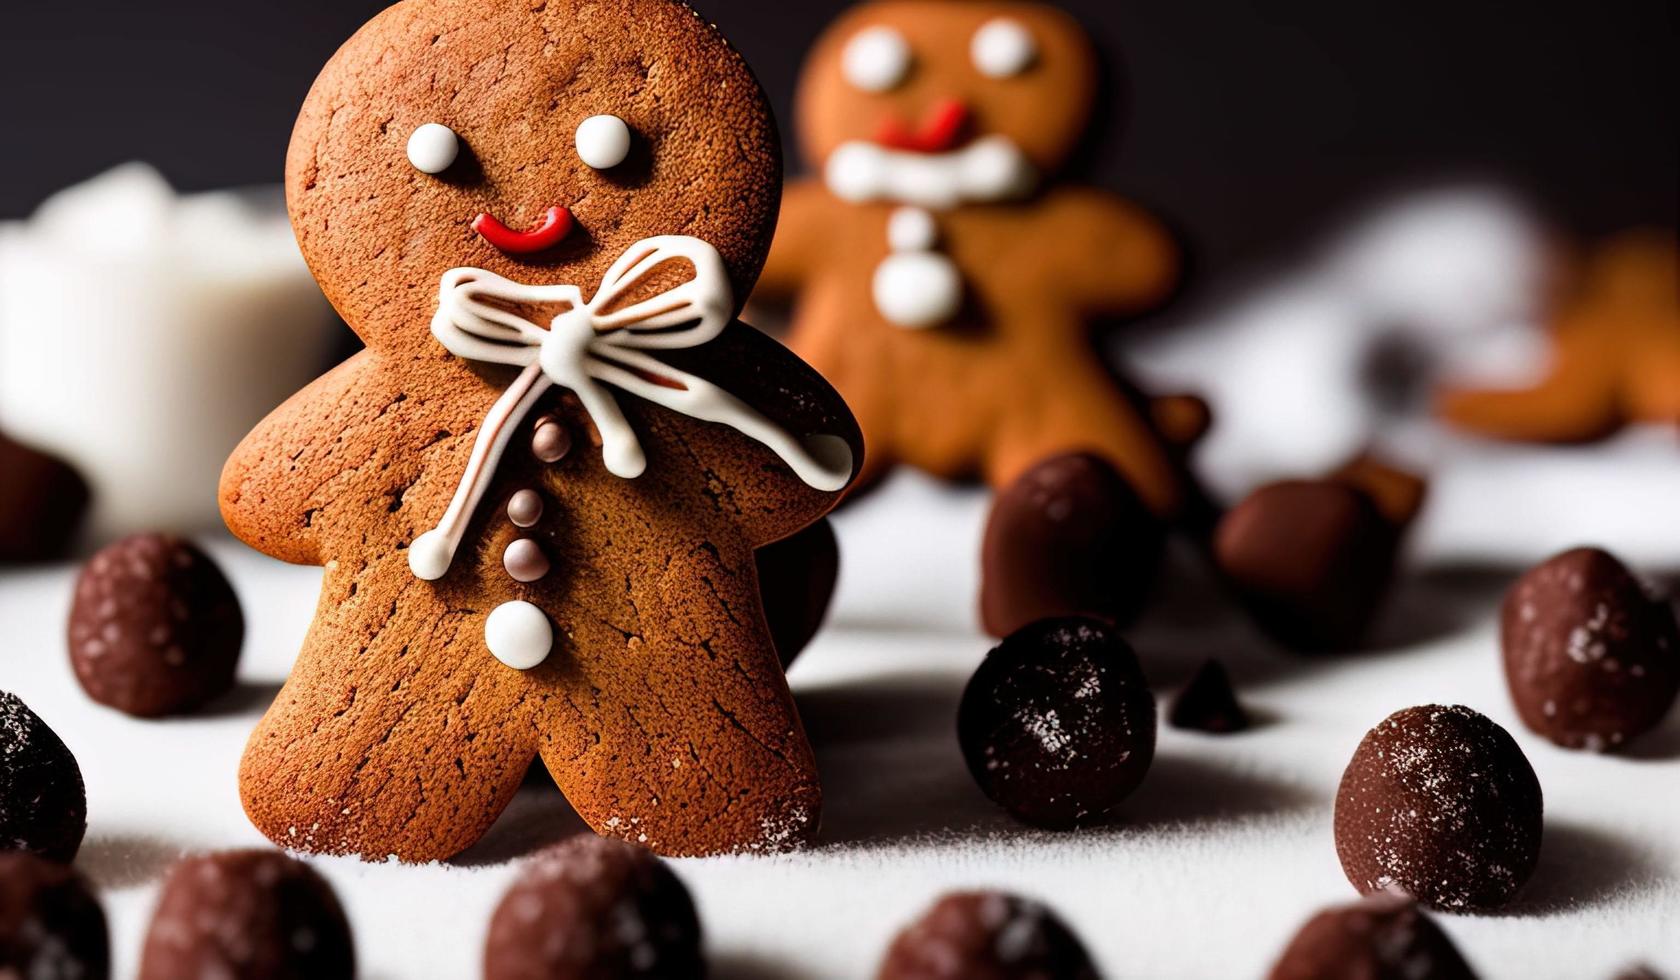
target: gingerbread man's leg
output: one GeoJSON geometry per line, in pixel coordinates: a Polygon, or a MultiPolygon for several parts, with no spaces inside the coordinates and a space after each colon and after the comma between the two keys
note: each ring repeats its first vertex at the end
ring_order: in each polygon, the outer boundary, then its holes
{"type": "Polygon", "coordinates": [[[253,822],[277,844],[302,850],[419,862],[450,857],[477,841],[511,799],[535,753],[538,739],[530,680],[482,655],[482,613],[452,609],[410,573],[400,554],[360,570],[335,565],[328,568],[319,614],[292,673],[248,743],[240,769],[240,795],[253,822]]]}
{"type": "Polygon", "coordinates": [[[751,552],[731,554],[701,543],[674,557],[661,575],[626,581],[636,616],[635,628],[579,622],[568,630],[577,645],[559,647],[551,657],[559,678],[544,714],[543,760],[577,812],[599,833],[642,844],[662,854],[678,856],[787,848],[812,838],[817,828],[821,799],[814,759],[789,695],[761,611],[751,552]]]}

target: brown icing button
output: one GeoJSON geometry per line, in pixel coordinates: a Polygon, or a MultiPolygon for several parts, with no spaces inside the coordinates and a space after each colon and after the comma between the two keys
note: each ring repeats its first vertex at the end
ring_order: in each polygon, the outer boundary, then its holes
{"type": "Polygon", "coordinates": [[[1168,716],[1169,723],[1177,728],[1220,734],[1236,732],[1248,728],[1250,721],[1247,713],[1237,699],[1226,670],[1218,660],[1210,659],[1205,662],[1192,679],[1174,700],[1168,716]]]}
{"type": "Polygon", "coordinates": [[[0,690],[0,848],[25,851],[68,864],[76,855],[86,829],[86,797],[82,776],[76,760],[56,733],[16,696],[0,690]]]}
{"type": "Polygon", "coordinates": [[[1336,795],[1333,820],[1335,846],[1347,879],[1365,894],[1397,889],[1432,908],[1456,911],[1489,910],[1508,904],[1536,868],[1541,847],[1543,802],[1540,784],[1519,746],[1502,727],[1468,707],[1428,705],[1398,710],[1366,734],[1345,770],[1336,795]]]}
{"type": "Polygon", "coordinates": [[[1381,511],[1369,494],[1335,480],[1279,482],[1260,488],[1226,514],[1215,532],[1214,555],[1222,575],[1260,627],[1280,643],[1305,652],[1344,649],[1357,645],[1374,619],[1392,581],[1401,532],[1381,511]]]}
{"type": "Polygon", "coordinates": [[[609,978],[660,980],[698,980],[706,975],[699,920],[687,889],[666,864],[646,850],[626,843],[583,834],[551,847],[533,858],[508,890],[492,915],[484,949],[484,980],[590,980],[609,978]]]}
{"type": "Polygon", "coordinates": [[[954,892],[941,898],[927,912],[895,937],[878,972],[876,980],[1096,980],[1098,974],[1088,953],[1076,935],[1052,910],[1037,902],[1001,891],[954,892]]]}
{"type": "Polygon", "coordinates": [[[520,538],[510,543],[504,551],[504,566],[509,575],[517,581],[523,583],[535,582],[547,575],[550,570],[550,562],[538,544],[530,539],[520,538]]]}
{"type": "Polygon", "coordinates": [[[71,466],[55,457],[34,449],[0,434],[0,518],[0,562],[26,562],[46,560],[62,556],[67,550],[86,508],[89,492],[85,482],[71,466]]]}
{"type": "Polygon", "coordinates": [[[80,980],[107,980],[110,974],[109,938],[105,915],[95,895],[81,876],[67,866],[24,852],[0,852],[0,978],[76,978],[80,980]]]}
{"type": "Polygon", "coordinates": [[[535,490],[523,489],[514,494],[510,499],[507,506],[507,513],[510,521],[517,527],[526,528],[534,526],[541,518],[544,508],[542,497],[535,490]]]}
{"type": "Polygon", "coordinates": [[[307,865],[277,850],[250,849],[220,852],[187,858],[175,864],[164,884],[145,940],[138,980],[178,980],[191,977],[290,978],[349,980],[356,974],[353,938],[343,910],[329,884],[307,865]]]}
{"type": "Polygon", "coordinates": [[[838,543],[830,523],[824,519],[780,541],[759,549],[755,557],[764,612],[779,658],[785,670],[816,634],[826,615],[837,578],[839,563],[838,543]]]}
{"type": "Polygon", "coordinates": [[[549,417],[539,421],[534,430],[532,438],[532,451],[536,458],[545,463],[555,463],[562,459],[570,451],[572,444],[572,437],[567,427],[556,419],[549,417]]]}
{"type": "Polygon", "coordinates": [[[1003,637],[1030,623],[1051,616],[1088,614],[1123,622],[1137,613],[1157,577],[1164,540],[1164,528],[1120,473],[1102,458],[1088,454],[1068,454],[1042,461],[997,495],[982,540],[981,616],[986,631],[1003,637]]]}
{"type": "Polygon", "coordinates": [[[238,600],[226,578],[211,559],[191,543],[169,535],[147,534],[128,537],[96,553],[83,569],[76,585],[68,628],[71,664],[83,688],[93,700],[135,716],[152,717],[188,712],[232,688],[245,627],[238,600]]]}
{"type": "Polygon", "coordinates": [[[1320,911],[1302,926],[1273,967],[1267,980],[1475,980],[1475,974],[1446,934],[1414,903],[1402,897],[1383,895],[1320,911]]]}
{"type": "Polygon", "coordinates": [[[1566,748],[1611,750],[1659,725],[1680,693],[1680,629],[1671,605],[1648,595],[1634,575],[1612,555],[1597,548],[1576,548],[1553,557],[1520,577],[1505,598],[1501,620],[1501,642],[1506,680],[1519,715],[1527,727],[1566,748]]]}

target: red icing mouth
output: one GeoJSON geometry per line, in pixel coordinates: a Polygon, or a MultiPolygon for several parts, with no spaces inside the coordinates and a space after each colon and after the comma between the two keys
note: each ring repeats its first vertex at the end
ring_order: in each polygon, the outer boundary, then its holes
{"type": "Polygon", "coordinates": [[[877,143],[898,150],[921,153],[940,153],[955,148],[966,135],[971,121],[971,111],[965,103],[956,99],[943,99],[930,106],[921,123],[913,130],[896,116],[890,116],[883,121],[875,137],[877,143]]]}
{"type": "Polygon", "coordinates": [[[548,209],[541,223],[524,232],[514,231],[488,212],[479,214],[471,223],[471,227],[493,246],[509,254],[527,254],[542,251],[554,246],[564,239],[573,227],[573,218],[568,208],[555,206],[548,209]]]}

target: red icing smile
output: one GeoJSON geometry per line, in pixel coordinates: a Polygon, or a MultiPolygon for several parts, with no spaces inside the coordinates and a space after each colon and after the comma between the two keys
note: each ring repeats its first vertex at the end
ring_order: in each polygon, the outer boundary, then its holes
{"type": "Polygon", "coordinates": [[[890,116],[883,121],[875,138],[876,143],[895,149],[920,153],[941,153],[954,148],[965,136],[971,121],[971,111],[965,103],[956,99],[944,99],[931,106],[919,126],[913,130],[896,116],[890,116]]]}
{"type": "Polygon", "coordinates": [[[528,254],[549,249],[564,239],[573,227],[573,218],[568,208],[555,206],[548,209],[541,223],[527,231],[519,232],[512,230],[488,212],[479,214],[471,223],[471,227],[493,246],[509,254],[528,254]]]}

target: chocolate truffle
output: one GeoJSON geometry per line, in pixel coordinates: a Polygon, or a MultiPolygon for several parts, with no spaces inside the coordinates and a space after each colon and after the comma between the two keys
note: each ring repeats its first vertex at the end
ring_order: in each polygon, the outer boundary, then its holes
{"type": "Polygon", "coordinates": [[[1672,606],[1648,596],[1638,580],[1613,556],[1597,548],[1579,548],[1557,555],[1521,576],[1506,596],[1501,619],[1501,641],[1506,678],[1517,712],[1527,727],[1566,748],[1611,749],[1659,725],[1680,692],[1680,632],[1672,606]]]}
{"type": "Polygon", "coordinates": [[[0,977],[105,980],[109,975],[109,942],[105,914],[82,877],[66,866],[24,852],[0,853],[0,977]]]}
{"type": "Polygon", "coordinates": [[[1230,733],[1246,729],[1250,724],[1248,715],[1237,699],[1224,666],[1218,660],[1208,659],[1172,703],[1168,718],[1173,727],[1219,734],[1230,733]]]}
{"type": "Polygon", "coordinates": [[[837,579],[839,564],[838,543],[831,525],[825,518],[780,541],[759,549],[755,554],[764,612],[777,653],[785,669],[814,637],[826,615],[837,579]]]}
{"type": "Polygon", "coordinates": [[[1067,828],[1101,821],[1141,782],[1153,758],[1156,734],[1155,703],[1133,651],[1110,623],[1081,616],[1039,621],[1013,633],[987,655],[966,686],[958,711],[958,736],[970,771],[984,793],[1023,822],[1050,828],[1067,828]]]}
{"type": "Polygon", "coordinates": [[[59,737],[17,697],[0,690],[0,849],[25,851],[68,864],[76,855],[86,829],[86,798],[82,776],[76,760],[59,737]]]}
{"type": "Polygon", "coordinates": [[[1493,909],[1507,904],[1531,875],[1538,860],[1542,834],[1542,792],[1533,771],[1518,745],[1502,727],[1468,707],[1427,705],[1397,711],[1365,735],[1344,772],[1335,801],[1334,837],[1341,864],[1350,882],[1364,894],[1396,888],[1433,908],[1455,911],[1493,909]]]}
{"type": "Polygon", "coordinates": [[[1393,576],[1401,530],[1389,520],[1368,493],[1339,481],[1284,481],[1260,488],[1226,514],[1216,530],[1214,544],[1216,562],[1228,584],[1261,628],[1281,644],[1303,651],[1341,650],[1357,644],[1373,621],[1393,576]]]}
{"type": "Polygon", "coordinates": [[[307,865],[277,850],[252,849],[219,852],[183,859],[173,867],[164,883],[144,944],[138,980],[177,980],[190,977],[235,977],[248,980],[348,980],[356,974],[352,935],[342,909],[329,884],[307,865]]]}
{"type": "Polygon", "coordinates": [[[1053,457],[1033,467],[996,496],[982,540],[981,614],[984,627],[991,635],[1003,637],[1034,621],[1051,616],[1085,614],[1125,622],[1138,612],[1159,574],[1165,529],[1113,465],[1089,453],[1053,457]]]}
{"type": "Polygon", "coordinates": [[[646,850],[621,842],[584,834],[542,851],[527,864],[493,913],[485,948],[484,980],[688,980],[705,976],[700,925],[687,889],[662,861],[646,850]]]}
{"type": "Polygon", "coordinates": [[[946,895],[894,939],[878,972],[876,980],[1096,980],[1098,974],[1081,942],[1051,910],[1039,903],[1002,892],[962,892],[946,895]]]}
{"type": "Polygon", "coordinates": [[[188,712],[232,688],[243,635],[243,620],[238,600],[224,575],[207,555],[186,541],[168,535],[147,534],[128,537],[98,552],[85,567],[76,585],[69,625],[70,661],[83,688],[93,700],[133,715],[151,717],[188,712]]]}
{"type": "Polygon", "coordinates": [[[1475,980],[1475,975],[1452,942],[1412,901],[1392,896],[1375,896],[1356,903],[1325,909],[1305,922],[1269,973],[1269,980],[1475,980]]]}
{"type": "Polygon", "coordinates": [[[0,528],[0,562],[23,562],[47,560],[65,553],[79,525],[89,499],[88,487],[78,473],[65,462],[0,434],[0,528]]]}

